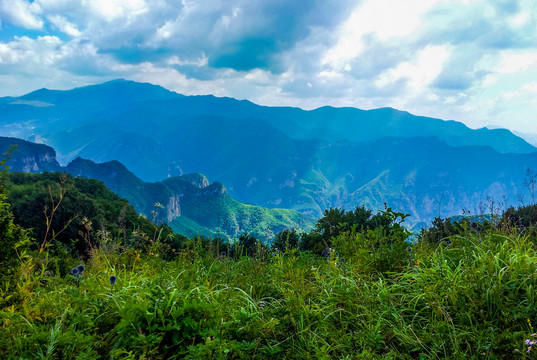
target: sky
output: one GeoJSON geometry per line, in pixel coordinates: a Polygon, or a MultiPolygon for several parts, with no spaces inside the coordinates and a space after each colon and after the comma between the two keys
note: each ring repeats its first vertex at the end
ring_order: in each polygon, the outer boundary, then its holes
{"type": "Polygon", "coordinates": [[[40,88],[67,89],[120,78],[156,84],[183,94],[210,94],[250,100],[258,104],[276,106],[295,106],[307,109],[328,105],[340,107],[349,106],[365,109],[392,107],[419,115],[461,121],[471,127],[502,127],[521,132],[537,134],[537,1],[531,0],[155,0],[0,0],[0,96],[18,96],[40,88]]]}

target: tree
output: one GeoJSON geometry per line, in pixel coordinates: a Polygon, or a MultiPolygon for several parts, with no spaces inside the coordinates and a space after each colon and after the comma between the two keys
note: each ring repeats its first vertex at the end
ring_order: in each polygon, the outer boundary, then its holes
{"type": "Polygon", "coordinates": [[[262,255],[261,252],[266,253],[267,248],[254,236],[247,233],[243,233],[230,249],[232,256],[237,257],[244,255],[256,257],[257,256],[262,255]]]}
{"type": "Polygon", "coordinates": [[[18,244],[22,244],[28,242],[28,232],[21,227],[13,223],[13,216],[9,208],[9,204],[5,202],[5,195],[0,193],[0,283],[3,283],[16,274],[19,263],[15,246],[18,244]]]}
{"type": "Polygon", "coordinates": [[[372,229],[382,226],[389,226],[392,220],[382,212],[378,214],[372,215],[372,211],[366,208],[362,205],[361,207],[357,206],[354,210],[345,211],[344,209],[336,208],[330,208],[324,211],[323,217],[318,220],[312,232],[303,235],[301,241],[301,248],[305,250],[309,250],[320,253],[327,248],[331,247],[332,239],[346,232],[361,231],[372,229]]]}
{"type": "Polygon", "coordinates": [[[274,240],[272,244],[272,251],[284,251],[288,249],[297,249],[299,245],[300,238],[298,234],[294,228],[290,230],[286,229],[281,232],[277,233],[274,240]]]}
{"type": "Polygon", "coordinates": [[[5,181],[9,167],[5,164],[6,160],[10,155],[11,148],[4,159],[0,160],[0,242],[0,283],[4,284],[17,273],[19,262],[16,249],[16,245],[26,244],[29,240],[27,231],[21,227],[14,224],[13,219],[13,215],[10,210],[10,205],[6,202],[5,189],[5,181]]]}

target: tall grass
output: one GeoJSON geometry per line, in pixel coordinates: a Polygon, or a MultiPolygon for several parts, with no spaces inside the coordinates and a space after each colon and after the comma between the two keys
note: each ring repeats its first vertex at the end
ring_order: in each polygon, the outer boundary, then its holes
{"type": "MultiPolygon", "coordinates": [[[[0,354],[6,359],[87,359],[102,358],[125,359],[279,359],[496,359],[536,357],[524,344],[537,322],[536,313],[537,259],[534,240],[524,235],[495,233],[479,234],[469,232],[436,244],[420,243],[413,245],[408,257],[394,256],[397,266],[378,269],[374,249],[361,245],[365,238],[348,234],[334,242],[346,252],[344,260],[333,253],[329,259],[294,250],[258,258],[245,256],[234,259],[195,244],[181,251],[173,261],[165,261],[156,253],[97,249],[89,261],[78,286],[73,276],[52,273],[42,282],[10,302],[4,300],[0,314],[0,354]],[[118,277],[113,287],[109,281],[111,274],[118,277]]],[[[71,268],[79,263],[79,259],[69,259],[71,268]]],[[[390,258],[386,247],[382,256],[390,258]]]]}

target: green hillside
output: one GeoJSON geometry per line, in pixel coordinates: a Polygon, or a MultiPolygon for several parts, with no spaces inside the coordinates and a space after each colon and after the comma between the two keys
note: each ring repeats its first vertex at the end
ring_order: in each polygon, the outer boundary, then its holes
{"type": "MultiPolygon", "coordinates": [[[[183,96],[152,85],[120,80],[66,91],[41,90],[21,97],[0,99],[0,134],[36,139],[54,147],[58,153],[58,160],[64,164],[81,157],[99,163],[119,161],[140,179],[147,183],[185,174],[202,173],[212,181],[224,184],[231,197],[240,202],[268,208],[292,209],[309,216],[319,217],[326,208],[339,206],[349,210],[366,202],[373,209],[382,208],[385,202],[401,211],[411,213],[414,224],[432,221],[436,215],[455,215],[468,208],[473,211],[488,199],[505,200],[507,205],[517,205],[519,195],[524,194],[523,177],[525,169],[537,167],[537,149],[505,129],[471,129],[459,122],[423,117],[389,108],[367,110],[325,107],[309,111],[293,108],[259,106],[248,101],[210,96],[183,96]],[[55,106],[32,106],[32,101],[45,102],[55,106]]],[[[137,208],[143,206],[132,192],[129,199],[137,208]]],[[[159,201],[167,204],[168,198],[159,201]]]]}
{"type": "Polygon", "coordinates": [[[160,182],[150,183],[142,181],[119,162],[113,161],[99,164],[89,160],[78,158],[69,163],[66,167],[62,167],[56,162],[54,150],[47,146],[28,142],[18,139],[0,137],[0,151],[6,151],[12,143],[18,145],[7,163],[12,171],[33,172],[52,171],[66,172],[74,176],[100,180],[111,190],[129,202],[137,212],[160,224],[168,224],[176,233],[191,236],[201,235],[208,236],[235,237],[246,232],[267,240],[272,238],[274,234],[285,229],[293,229],[310,230],[315,220],[293,210],[283,209],[268,209],[257,206],[245,204],[233,199],[222,184],[217,183],[211,184],[203,174],[188,174],[169,178],[160,182]]]}
{"type": "Polygon", "coordinates": [[[150,183],[143,182],[118,162],[112,162],[101,164],[97,164],[88,160],[76,159],[67,166],[65,170],[74,175],[98,179],[102,181],[114,191],[129,201],[139,212],[156,221],[169,224],[174,231],[181,234],[193,236],[198,234],[208,236],[235,237],[244,232],[266,239],[271,239],[274,233],[287,229],[293,229],[309,230],[313,225],[315,219],[303,215],[293,210],[281,209],[268,209],[257,206],[244,204],[231,198],[224,186],[219,183],[210,184],[206,177],[200,174],[190,174],[168,178],[162,182],[150,183]]]}
{"type": "Polygon", "coordinates": [[[109,237],[120,241],[124,240],[123,246],[135,246],[135,242],[145,242],[153,239],[156,233],[160,233],[163,239],[176,236],[168,226],[154,226],[150,221],[140,216],[129,203],[111,191],[101,182],[97,180],[75,177],[61,172],[37,174],[16,172],[9,174],[6,186],[6,199],[15,218],[15,223],[30,230],[30,236],[36,240],[35,246],[53,238],[56,244],[55,251],[90,256],[92,249],[103,245],[103,239],[109,237]]]}

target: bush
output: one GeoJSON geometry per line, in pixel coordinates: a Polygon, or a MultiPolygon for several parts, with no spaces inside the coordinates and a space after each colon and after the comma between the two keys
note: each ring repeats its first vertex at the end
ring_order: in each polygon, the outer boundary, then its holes
{"type": "Polygon", "coordinates": [[[27,231],[21,227],[13,223],[13,216],[9,209],[9,205],[5,201],[5,195],[0,194],[0,283],[5,284],[17,274],[20,263],[18,257],[15,247],[18,245],[24,245],[28,243],[29,239],[27,231]]]}
{"type": "Polygon", "coordinates": [[[291,230],[287,229],[283,231],[276,234],[271,247],[273,251],[278,251],[282,252],[293,249],[298,249],[300,241],[300,237],[295,228],[291,230]]]}
{"type": "MultiPolygon", "coordinates": [[[[325,211],[323,217],[317,221],[314,229],[310,232],[301,236],[300,246],[301,250],[307,250],[319,254],[329,252],[333,244],[333,240],[341,235],[353,235],[359,233],[366,234],[369,230],[382,229],[385,233],[390,234],[403,231],[401,224],[408,215],[394,211],[388,207],[373,216],[371,210],[366,209],[362,206],[350,211],[331,208],[325,211]]],[[[405,238],[410,234],[407,231],[405,238]]]]}

